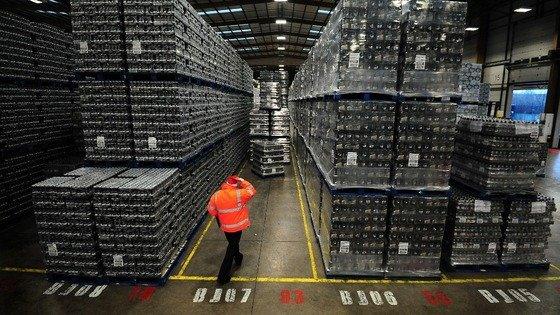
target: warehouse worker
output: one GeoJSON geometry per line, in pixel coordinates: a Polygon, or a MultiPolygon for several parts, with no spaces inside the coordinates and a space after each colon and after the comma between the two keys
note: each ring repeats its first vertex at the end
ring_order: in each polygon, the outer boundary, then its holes
{"type": "Polygon", "coordinates": [[[239,250],[239,244],[242,232],[250,226],[249,213],[247,204],[255,195],[256,191],[252,184],[242,178],[235,176],[230,176],[222,185],[220,189],[211,196],[208,206],[208,211],[210,215],[215,217],[228,242],[228,246],[218,276],[218,283],[222,285],[229,282],[231,278],[231,271],[233,260],[235,260],[236,266],[240,266],[242,262],[243,256],[239,250]]]}

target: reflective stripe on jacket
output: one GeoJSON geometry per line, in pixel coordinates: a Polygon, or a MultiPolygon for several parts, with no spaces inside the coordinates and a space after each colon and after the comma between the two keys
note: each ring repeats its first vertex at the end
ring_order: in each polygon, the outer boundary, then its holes
{"type": "Polygon", "coordinates": [[[246,204],[251,200],[256,193],[255,189],[247,180],[240,180],[239,187],[233,186],[227,183],[222,185],[220,190],[213,194],[208,205],[208,211],[210,215],[217,217],[220,222],[221,228],[224,232],[232,233],[244,230],[250,226],[249,211],[246,204]]]}

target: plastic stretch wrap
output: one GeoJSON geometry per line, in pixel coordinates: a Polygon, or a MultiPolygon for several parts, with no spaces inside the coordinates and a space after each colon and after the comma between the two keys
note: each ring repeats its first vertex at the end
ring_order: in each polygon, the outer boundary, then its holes
{"type": "Polygon", "coordinates": [[[393,212],[391,217],[388,250],[387,275],[392,276],[438,276],[440,272],[440,262],[442,250],[442,242],[449,199],[445,196],[396,195],[393,199],[393,212]]]}
{"type": "Polygon", "coordinates": [[[243,160],[248,149],[248,129],[242,129],[233,133],[199,157],[192,161],[182,170],[171,168],[136,168],[132,169],[84,168],[73,171],[62,177],[54,177],[34,186],[35,215],[48,274],[145,279],[157,279],[166,275],[192,232],[206,212],[206,204],[210,196],[243,160]]]}
{"type": "Polygon", "coordinates": [[[522,198],[512,201],[505,230],[501,259],[503,264],[546,264],[548,261],[545,254],[548,247],[548,240],[551,235],[551,225],[554,223],[553,218],[553,214],[556,210],[554,199],[540,195],[536,198],[522,198]]]}
{"type": "Polygon", "coordinates": [[[33,199],[40,245],[43,252],[45,265],[48,273],[82,276],[101,276],[101,267],[99,263],[98,254],[97,232],[94,218],[93,197],[93,186],[126,170],[121,168],[82,168],[66,174],[62,177],[54,177],[34,185],[33,199]]]}
{"type": "Polygon", "coordinates": [[[284,149],[285,145],[274,140],[253,140],[251,144],[252,152],[252,170],[260,176],[271,176],[284,174],[284,164],[287,163],[284,149]]]}
{"type": "Polygon", "coordinates": [[[229,133],[241,127],[247,122],[252,100],[252,70],[227,42],[220,37],[185,0],[164,0],[160,1],[124,0],[121,5],[116,1],[72,1],[72,19],[77,52],[77,68],[80,73],[79,87],[82,99],[85,129],[86,159],[96,161],[139,161],[180,162],[189,158],[229,133]]]}
{"type": "Polygon", "coordinates": [[[161,73],[187,75],[252,93],[252,71],[231,46],[213,30],[186,0],[165,0],[154,2],[148,2],[140,0],[124,0],[124,17],[120,16],[118,0],[101,1],[92,1],[72,1],[72,20],[78,54],[77,69],[82,72],[94,72],[121,71],[125,70],[121,37],[121,18],[124,19],[126,58],[128,71],[132,73],[161,73]]]}
{"type": "MultiPolygon", "coordinates": [[[[258,153],[256,155],[253,149],[260,146],[258,142],[262,139],[257,137],[267,137],[269,143],[282,145],[283,159],[278,156],[274,158],[282,163],[289,163],[291,159],[290,156],[289,139],[290,135],[290,114],[288,108],[288,72],[284,71],[261,71],[259,75],[260,92],[258,107],[252,110],[250,114],[250,124],[252,140],[255,144],[251,146],[251,160],[256,163],[255,167],[260,175],[266,175],[262,165],[260,165],[258,160],[263,157],[258,153]]],[[[284,173],[278,163],[274,172],[269,175],[284,173]]]]}
{"type": "Polygon", "coordinates": [[[459,189],[454,188],[451,203],[450,211],[448,215],[447,228],[449,232],[448,237],[446,240],[448,247],[447,259],[451,266],[488,265],[499,265],[499,257],[502,233],[503,216],[505,212],[505,201],[497,199],[494,200],[477,198],[473,195],[459,189]]]}
{"type": "Polygon", "coordinates": [[[133,142],[126,101],[126,87],[123,81],[86,81],[79,83],[79,89],[84,137],[84,142],[86,150],[86,160],[101,161],[126,161],[132,159],[133,155],[132,148],[133,142]]]}
{"type": "Polygon", "coordinates": [[[194,84],[159,81],[145,82],[132,82],[131,90],[132,117],[136,158],[141,161],[165,161],[170,162],[179,161],[196,153],[201,149],[215,142],[217,138],[222,138],[233,131],[242,127],[247,123],[251,106],[251,96],[222,91],[208,87],[194,84]]]}
{"type": "Polygon", "coordinates": [[[28,211],[31,205],[31,185],[46,178],[46,163],[77,152],[76,140],[79,136],[79,128],[77,119],[78,103],[71,81],[74,76],[72,38],[70,34],[62,30],[43,23],[36,23],[8,12],[0,11],[0,92],[0,185],[0,224],[17,217],[28,211]]]}
{"type": "Polygon", "coordinates": [[[459,91],[461,94],[463,102],[472,102],[483,103],[484,101],[480,99],[482,91],[481,92],[482,82],[481,84],[482,76],[482,64],[471,63],[467,62],[463,62],[461,68],[459,75],[459,91]]]}
{"type": "Polygon", "coordinates": [[[481,105],[479,104],[467,104],[463,103],[457,105],[457,116],[460,117],[464,116],[469,117],[484,117],[488,116],[488,105],[486,104],[481,105]]]}
{"type": "Polygon", "coordinates": [[[364,0],[341,0],[332,12],[329,22],[293,81],[291,98],[296,99],[308,98],[313,96],[337,93],[349,93],[373,91],[386,94],[396,94],[396,88],[400,33],[401,8],[397,2],[389,0],[370,1],[364,0]]]}
{"type": "Polygon", "coordinates": [[[418,102],[412,101],[404,101],[401,105],[401,114],[398,126],[397,154],[396,159],[394,187],[398,189],[414,189],[445,190],[449,188],[449,180],[451,168],[451,157],[453,152],[456,120],[456,105],[452,103],[418,102]]]}
{"type": "Polygon", "coordinates": [[[71,17],[75,49],[78,52],[76,56],[76,70],[80,72],[109,71],[123,71],[125,67],[122,52],[122,44],[120,38],[119,0],[90,0],[88,1],[71,1],[71,17]]]}
{"type": "Polygon", "coordinates": [[[486,118],[470,118],[463,117],[459,120],[456,148],[454,153],[452,175],[454,179],[478,190],[490,193],[530,193],[534,192],[535,172],[541,163],[539,156],[540,144],[538,143],[539,125],[502,119],[486,118]]]}
{"type": "Polygon", "coordinates": [[[408,96],[429,96],[438,97],[459,95],[459,75],[461,67],[466,20],[467,2],[432,0],[409,0],[405,5],[409,10],[405,28],[406,36],[405,44],[401,48],[405,57],[402,93],[408,96]]]}
{"type": "Polygon", "coordinates": [[[338,188],[364,187],[385,189],[390,187],[390,168],[391,164],[395,108],[395,103],[386,101],[310,101],[300,102],[294,107],[296,117],[295,126],[299,128],[316,160],[319,167],[324,174],[331,187],[338,188]],[[305,130],[309,130],[309,135],[305,136],[305,130]]]}
{"type": "Polygon", "coordinates": [[[386,218],[388,206],[387,201],[387,196],[381,195],[362,195],[358,193],[350,193],[346,194],[333,192],[328,189],[323,189],[321,209],[321,244],[324,262],[328,273],[336,275],[375,275],[383,272],[383,255],[385,243],[386,218]]]}

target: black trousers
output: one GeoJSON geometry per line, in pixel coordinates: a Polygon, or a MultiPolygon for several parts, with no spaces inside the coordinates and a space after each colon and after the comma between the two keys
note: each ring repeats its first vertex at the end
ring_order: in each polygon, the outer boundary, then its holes
{"type": "Polygon", "coordinates": [[[242,231],[238,231],[240,232],[230,233],[224,232],[226,238],[228,242],[228,245],[225,256],[222,262],[218,277],[218,280],[222,282],[228,282],[231,277],[231,270],[234,259],[237,263],[241,263],[240,259],[242,259],[242,255],[239,251],[239,243],[242,235],[242,231]]]}

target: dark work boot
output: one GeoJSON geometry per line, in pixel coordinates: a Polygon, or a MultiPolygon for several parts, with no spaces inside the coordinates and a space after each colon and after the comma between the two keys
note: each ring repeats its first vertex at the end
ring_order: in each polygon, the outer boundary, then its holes
{"type": "Polygon", "coordinates": [[[223,285],[224,285],[230,282],[231,279],[230,278],[226,279],[221,279],[218,277],[217,281],[218,285],[222,286],[223,285]]]}

